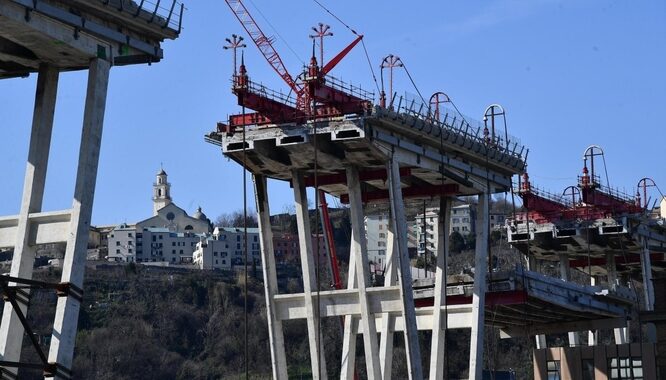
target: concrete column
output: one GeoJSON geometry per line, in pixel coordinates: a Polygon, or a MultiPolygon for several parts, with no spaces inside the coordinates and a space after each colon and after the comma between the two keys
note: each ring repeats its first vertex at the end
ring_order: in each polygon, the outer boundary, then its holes
{"type": "Polygon", "coordinates": [[[300,252],[301,265],[302,269],[304,292],[305,307],[306,311],[312,373],[315,380],[320,379],[325,380],[327,376],[324,351],[324,347],[320,340],[320,311],[317,304],[317,299],[319,291],[316,281],[315,272],[315,265],[312,247],[312,236],[310,224],[306,190],[305,184],[302,173],[296,170],[292,170],[292,180],[294,192],[300,252]],[[313,288],[317,293],[313,296],[313,288]]]}
{"type": "MultiPolygon", "coordinates": [[[[87,91],[83,121],[83,126],[72,212],[63,266],[61,281],[82,288],[84,275],[87,249],[100,150],[107,92],[110,64],[107,60],[97,59],[92,59],[89,70],[87,91]]],[[[58,299],[48,360],[65,368],[71,369],[80,307],[80,301],[69,295],[58,299]]]]}
{"type": "MultiPolygon", "coordinates": [[[[42,206],[51,140],[59,74],[57,68],[43,64],[39,69],[28,157],[25,175],[21,208],[19,213],[16,240],[10,273],[11,277],[32,278],[35,253],[35,248],[29,245],[30,226],[29,214],[42,211],[42,206]]],[[[5,361],[19,361],[24,331],[20,321],[9,302],[5,302],[0,329],[0,357],[5,361]]],[[[20,303],[21,312],[25,315],[27,308],[27,304],[20,303]]],[[[16,374],[17,368],[6,368],[5,370],[16,374]]]]}
{"type": "Polygon", "coordinates": [[[475,265],[474,288],[472,303],[472,324],[470,341],[471,343],[470,352],[469,375],[470,379],[481,379],[483,367],[484,329],[484,317],[487,269],[489,227],[488,218],[489,210],[488,199],[489,195],[486,193],[481,193],[478,198],[476,233],[476,252],[475,265]]]}
{"type": "MultiPolygon", "coordinates": [[[[591,330],[589,331],[588,332],[588,346],[596,346],[598,342],[597,341],[598,330],[591,330]]],[[[597,283],[597,279],[594,277],[596,276],[591,276],[590,279],[590,285],[594,287],[597,283]]]]}
{"type": "Polygon", "coordinates": [[[402,194],[399,169],[399,163],[395,154],[387,164],[391,218],[391,223],[396,226],[395,235],[395,253],[399,259],[398,273],[399,282],[401,287],[402,313],[405,326],[404,333],[404,338],[407,355],[408,374],[410,380],[417,379],[423,379],[423,374],[415,312],[411,273],[407,247],[407,225],[402,194]]]}
{"type": "Polygon", "coordinates": [[[377,339],[377,334],[375,318],[370,312],[367,294],[367,288],[370,283],[368,270],[369,266],[367,251],[367,245],[364,227],[364,220],[362,199],[358,168],[354,166],[346,167],[347,184],[349,195],[349,201],[351,216],[350,220],[354,238],[351,242],[351,247],[355,252],[353,265],[356,267],[356,275],[358,287],[361,316],[360,322],[363,329],[363,333],[366,367],[368,379],[381,379],[381,371],[379,363],[379,351],[377,339]]]}
{"type": "Polygon", "coordinates": [[[269,207],[266,176],[261,175],[253,175],[255,189],[256,207],[258,214],[258,223],[261,248],[262,266],[267,312],[269,339],[271,354],[273,377],[275,380],[288,379],[284,340],[282,322],[277,318],[274,297],[278,292],[275,258],[273,244],[273,236],[270,221],[270,212],[269,207]]]}
{"type": "MultiPolygon", "coordinates": [[[[535,335],[535,344],[537,349],[543,349],[547,348],[546,338],[546,334],[535,335]]],[[[536,272],[537,270],[537,261],[535,257],[531,255],[527,254],[527,270],[536,272]]]]}
{"type": "Polygon", "coordinates": [[[434,302],[433,307],[433,322],[432,339],[430,361],[430,379],[445,379],[444,368],[445,347],[447,319],[448,313],[442,313],[442,309],[447,307],[446,293],[447,281],[447,267],[449,251],[449,243],[448,234],[451,215],[452,199],[448,198],[440,197],[440,202],[438,222],[438,240],[436,257],[437,263],[435,278],[434,302]]]}
{"type": "MultiPolygon", "coordinates": [[[[645,304],[645,311],[653,311],[655,299],[653,282],[652,277],[651,261],[649,247],[647,239],[643,236],[642,241],[643,249],[641,255],[641,266],[643,285],[643,292],[645,304]]],[[[654,343],[657,341],[656,328],[653,323],[647,323],[646,325],[648,341],[654,343]]]]}
{"type": "MultiPolygon", "coordinates": [[[[394,330],[393,325],[396,318],[389,313],[382,313],[382,324],[380,328],[380,346],[379,350],[380,358],[380,363],[382,374],[382,378],[386,380],[391,379],[392,367],[394,330]]],[[[386,268],[384,274],[384,286],[393,286],[397,284],[397,268],[395,250],[395,241],[394,232],[396,228],[393,224],[393,217],[389,222],[387,234],[387,253],[386,268]]]]}
{"type": "MultiPolygon", "coordinates": [[[[350,379],[354,378],[355,366],[356,344],[356,332],[358,329],[358,319],[353,317],[352,315],[347,315],[344,317],[343,336],[343,342],[341,362],[341,379],[350,379]]],[[[347,284],[347,289],[356,289],[358,285],[357,283],[356,268],[356,250],[350,247],[350,253],[347,284]]],[[[352,228],[350,241],[355,241],[354,231],[352,228]]]]}
{"type": "Polygon", "coordinates": [[[615,254],[608,252],[610,253],[606,253],[606,263],[607,277],[608,285],[609,289],[614,290],[617,288],[618,283],[618,279],[615,258],[615,254]]]}
{"type": "MultiPolygon", "coordinates": [[[[561,253],[559,256],[560,278],[564,281],[570,281],[570,271],[568,255],[565,253],[561,253]]],[[[574,347],[580,345],[580,335],[577,331],[568,332],[569,347],[574,347]]]]}

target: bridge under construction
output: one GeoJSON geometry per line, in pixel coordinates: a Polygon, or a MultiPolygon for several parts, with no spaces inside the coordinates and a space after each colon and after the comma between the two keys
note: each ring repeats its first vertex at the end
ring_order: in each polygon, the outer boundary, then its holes
{"type": "MultiPolygon", "coordinates": [[[[360,34],[329,61],[324,62],[323,40],[331,34],[327,25],[319,24],[310,37],[322,48],[298,76],[292,77],[279,55],[241,0],[224,0],[247,34],[294,96],[267,88],[256,81],[238,50],[245,47],[242,37],[233,34],[225,48],[233,51],[232,90],[241,108],[204,137],[253,176],[273,379],[289,378],[283,324],[294,319],[306,321],[312,377],[325,380],[329,373],[321,332],[323,318],[340,318],[343,322],[341,347],[327,348],[341,351],[340,379],[357,378],[357,336],[362,337],[365,372],[369,379],[392,379],[395,334],[403,335],[409,379],[446,379],[446,336],[451,329],[470,329],[469,379],[482,379],[484,368],[484,331],[487,326],[498,329],[503,337],[534,336],[534,379],[595,379],[655,379],[666,371],[666,364],[657,354],[664,342],[665,304],[659,302],[666,253],[665,202],[659,208],[649,202],[646,189],[657,186],[649,177],[639,181],[636,196],[619,193],[597,175],[604,150],[593,145],[584,152],[582,176],[561,195],[553,195],[532,185],[527,172],[528,149],[507,132],[504,108],[494,103],[485,110],[482,123],[462,114],[447,94],[438,91],[427,101],[421,96],[399,96],[393,88],[393,70],[406,67],[397,55],[387,55],[380,64],[382,82],[377,94],[351,85],[330,75],[347,54],[364,41],[360,34]],[[312,244],[308,188],[321,212],[323,228],[328,234],[325,199],[333,197],[348,205],[351,217],[350,258],[346,282],[336,277],[333,290],[319,281],[319,256],[312,244]],[[300,293],[279,292],[269,206],[269,180],[288,181],[293,189],[303,287],[300,293]],[[452,204],[461,195],[476,199],[474,281],[467,283],[447,283],[452,204]],[[489,208],[492,195],[509,192],[523,200],[503,229],[509,243],[522,254],[525,264],[508,271],[494,271],[490,246],[489,208]],[[426,208],[437,209],[435,278],[413,280],[408,249],[408,221],[426,208]],[[364,217],[380,210],[390,215],[385,276],[383,286],[373,286],[370,277],[364,217]],[[568,347],[548,347],[548,334],[567,334],[568,347]],[[613,330],[614,344],[601,343],[598,330],[613,330]],[[559,268],[559,279],[540,272],[545,264],[559,268]],[[589,283],[574,282],[571,269],[586,275],[589,283]],[[638,325],[639,336],[632,336],[630,325],[638,325]],[[430,357],[425,369],[421,357],[430,357]],[[385,92],[384,71],[388,73],[385,92]]],[[[158,62],[162,57],[161,42],[179,37],[183,6],[175,1],[79,0],[0,0],[0,79],[38,74],[34,113],[20,214],[0,217],[0,247],[14,248],[11,273],[0,280],[5,302],[0,328],[0,377],[16,380],[19,368],[42,369],[45,378],[70,379],[79,310],[81,306],[86,249],[94,196],[110,66],[158,62]],[[86,69],[89,73],[73,208],[54,212],[42,210],[59,72],[86,69]],[[53,289],[58,298],[49,353],[42,352],[26,318],[32,288],[53,289]],[[54,284],[32,280],[36,246],[56,242],[67,242],[61,282],[54,284]],[[40,363],[24,363],[20,358],[24,334],[38,353],[40,363]]],[[[339,273],[336,260],[332,260],[333,273],[339,273]]]]}

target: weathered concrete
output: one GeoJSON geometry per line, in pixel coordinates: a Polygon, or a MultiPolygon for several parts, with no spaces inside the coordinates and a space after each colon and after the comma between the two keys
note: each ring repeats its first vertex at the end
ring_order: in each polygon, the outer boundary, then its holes
{"type": "Polygon", "coordinates": [[[430,379],[441,379],[445,378],[444,369],[444,359],[446,354],[445,347],[446,347],[447,319],[446,315],[442,315],[442,307],[446,310],[447,304],[446,296],[447,268],[449,249],[449,226],[451,218],[452,199],[449,197],[441,197],[440,203],[437,234],[438,232],[437,264],[435,278],[435,294],[433,309],[433,324],[430,363],[430,379]]]}
{"type": "MultiPolygon", "coordinates": [[[[96,182],[107,93],[110,66],[110,62],[100,59],[93,59],[90,64],[88,83],[83,122],[83,126],[70,228],[64,260],[61,281],[82,288],[84,275],[87,248],[96,182]]],[[[80,306],[80,301],[71,296],[58,297],[49,356],[49,362],[55,363],[71,370],[80,306]]]]}
{"type": "Polygon", "coordinates": [[[285,380],[288,378],[283,330],[282,322],[277,319],[274,300],[274,296],[278,293],[277,279],[275,259],[273,247],[273,237],[270,220],[270,212],[268,199],[267,182],[266,177],[262,175],[253,175],[255,189],[256,207],[258,215],[258,223],[260,238],[262,261],[262,269],[265,288],[265,294],[268,322],[269,337],[273,374],[273,378],[277,380],[285,380]]]}
{"type": "Polygon", "coordinates": [[[321,342],[319,308],[315,308],[318,295],[312,292],[320,292],[316,281],[314,257],[312,247],[311,232],[306,189],[302,173],[297,170],[292,170],[292,176],[300,252],[307,319],[308,338],[310,349],[310,356],[313,379],[326,379],[327,377],[324,348],[321,342]]]}
{"type": "Polygon", "coordinates": [[[488,251],[489,225],[488,217],[489,213],[488,199],[490,195],[487,193],[479,194],[478,201],[476,235],[476,243],[474,287],[472,302],[472,325],[470,341],[471,343],[470,349],[469,376],[472,379],[481,379],[483,367],[484,329],[485,325],[484,316],[488,251]]]}
{"type": "MultiPolygon", "coordinates": [[[[21,209],[18,218],[17,227],[15,236],[14,253],[10,275],[14,277],[32,278],[35,255],[35,247],[30,244],[30,221],[29,214],[41,212],[50,149],[59,73],[57,68],[47,65],[41,65],[37,85],[29,151],[24,183],[21,209]]],[[[5,302],[0,329],[0,355],[4,361],[19,361],[24,329],[10,302],[5,302]]],[[[21,304],[21,312],[25,315],[27,308],[27,304],[21,304]]],[[[7,368],[14,374],[18,371],[14,368],[7,368]]]]}

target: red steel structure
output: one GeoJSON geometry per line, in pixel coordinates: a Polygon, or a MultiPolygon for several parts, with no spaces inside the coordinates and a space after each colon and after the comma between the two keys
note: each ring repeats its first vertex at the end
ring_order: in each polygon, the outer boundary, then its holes
{"type": "MultiPolygon", "coordinates": [[[[273,39],[265,35],[241,0],[225,0],[227,4],[269,64],[288,86],[295,98],[271,90],[250,80],[243,61],[238,73],[233,79],[233,92],[238,98],[238,104],[257,112],[230,116],[229,126],[222,125],[218,128],[232,134],[236,127],[253,124],[257,125],[290,122],[303,122],[316,118],[329,117],[350,114],[363,114],[372,104],[372,94],[344,83],[327,75],[364,37],[360,35],[326,64],[320,67],[313,52],[310,62],[305,72],[296,80],[288,71],[282,59],[273,45],[273,39]]],[[[332,34],[322,28],[315,37],[323,37],[332,34]]]]}

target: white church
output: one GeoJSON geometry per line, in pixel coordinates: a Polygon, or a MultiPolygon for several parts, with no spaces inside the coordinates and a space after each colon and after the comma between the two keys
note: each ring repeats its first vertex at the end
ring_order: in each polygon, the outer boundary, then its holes
{"type": "Polygon", "coordinates": [[[167,179],[167,173],[161,168],[156,176],[156,180],[153,186],[153,216],[133,225],[123,224],[115,228],[108,235],[108,261],[123,262],[184,264],[192,262],[192,254],[199,240],[212,232],[212,224],[199,207],[192,216],[174,203],[171,197],[171,186],[167,179]]]}

